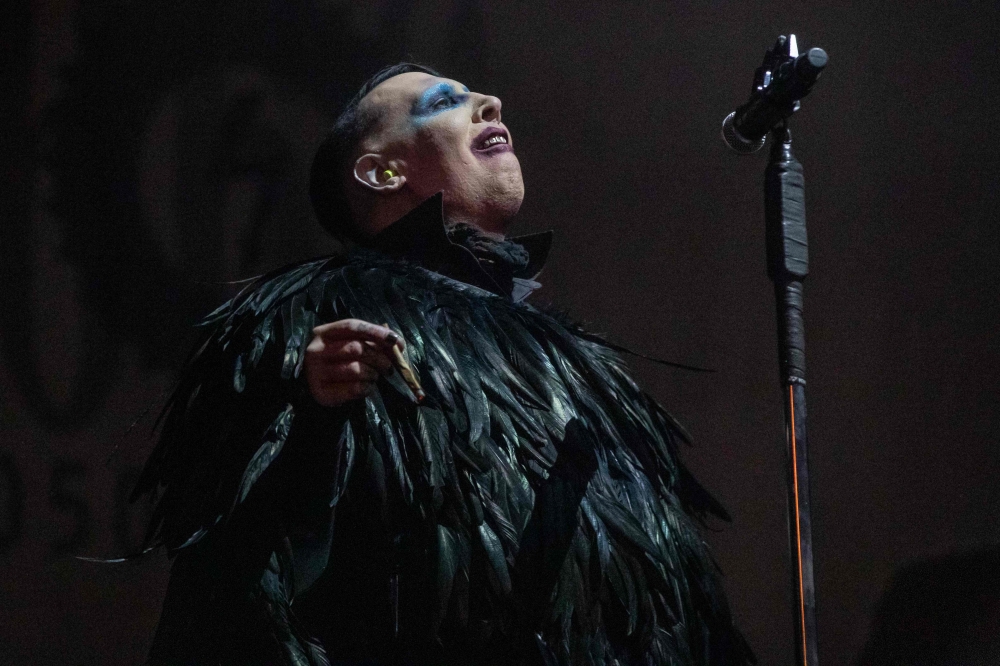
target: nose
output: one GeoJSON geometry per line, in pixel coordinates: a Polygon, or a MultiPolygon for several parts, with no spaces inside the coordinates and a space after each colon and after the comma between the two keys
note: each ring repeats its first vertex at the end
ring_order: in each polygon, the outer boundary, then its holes
{"type": "Polygon", "coordinates": [[[495,96],[481,95],[474,113],[473,118],[475,122],[501,122],[501,100],[495,96]]]}

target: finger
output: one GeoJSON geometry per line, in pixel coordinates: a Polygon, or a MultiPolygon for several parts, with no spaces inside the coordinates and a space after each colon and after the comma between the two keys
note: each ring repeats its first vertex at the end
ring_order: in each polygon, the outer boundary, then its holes
{"type": "Polygon", "coordinates": [[[389,372],[393,366],[393,362],[389,355],[377,348],[367,348],[362,356],[361,361],[374,368],[381,373],[389,372]]]}
{"type": "Polygon", "coordinates": [[[326,392],[340,384],[361,382],[374,383],[381,377],[378,369],[361,361],[336,362],[332,363],[324,361],[307,366],[306,381],[313,393],[320,392],[326,392]]]}
{"type": "Polygon", "coordinates": [[[376,381],[379,377],[379,373],[377,369],[369,365],[358,361],[346,363],[340,363],[330,366],[325,373],[327,382],[332,383],[354,382],[361,381],[370,383],[376,381]]]}
{"type": "Polygon", "coordinates": [[[325,365],[340,364],[356,360],[373,367],[381,372],[388,372],[392,366],[392,360],[388,354],[373,343],[354,340],[336,341],[331,344],[318,347],[309,346],[315,356],[315,360],[325,365]]]}
{"type": "Polygon", "coordinates": [[[401,349],[406,347],[401,337],[389,328],[356,319],[345,319],[319,326],[313,329],[314,334],[321,337],[325,342],[330,343],[336,340],[361,340],[373,342],[383,348],[388,349],[395,345],[399,345],[401,349]]]}
{"type": "MultiPolygon", "coordinates": [[[[332,340],[328,342],[323,342],[322,356],[329,361],[336,361],[359,360],[364,357],[366,349],[374,347],[374,343],[367,342],[362,340],[346,340],[332,340]]],[[[317,336],[316,339],[322,341],[323,337],[317,336]]]]}
{"type": "Polygon", "coordinates": [[[392,360],[389,354],[375,343],[356,340],[350,340],[339,342],[335,342],[327,346],[323,355],[327,360],[334,362],[357,360],[367,363],[384,371],[391,367],[392,360]]]}

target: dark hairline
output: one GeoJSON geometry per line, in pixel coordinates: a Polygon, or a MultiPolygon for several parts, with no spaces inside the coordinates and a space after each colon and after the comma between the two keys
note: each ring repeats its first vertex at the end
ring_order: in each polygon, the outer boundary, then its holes
{"type": "Polygon", "coordinates": [[[377,115],[363,112],[360,108],[362,100],[382,83],[401,74],[415,72],[442,77],[435,69],[414,63],[402,62],[383,69],[368,79],[347,104],[318,147],[310,172],[309,193],[317,219],[326,230],[337,238],[358,241],[362,239],[353,216],[345,186],[347,180],[344,176],[350,159],[362,138],[368,133],[377,119],[377,115]]]}

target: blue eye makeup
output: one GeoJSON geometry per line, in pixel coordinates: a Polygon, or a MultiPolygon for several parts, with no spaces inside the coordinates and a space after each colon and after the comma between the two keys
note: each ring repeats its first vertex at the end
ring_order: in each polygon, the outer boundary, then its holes
{"type": "Polygon", "coordinates": [[[451,109],[464,103],[468,97],[469,89],[462,85],[463,92],[458,92],[451,84],[442,82],[429,88],[415,101],[411,110],[411,115],[418,118],[426,118],[451,109]]]}

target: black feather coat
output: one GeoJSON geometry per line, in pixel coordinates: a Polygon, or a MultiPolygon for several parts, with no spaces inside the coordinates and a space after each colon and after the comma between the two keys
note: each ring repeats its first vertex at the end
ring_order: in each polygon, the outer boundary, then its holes
{"type": "Polygon", "coordinates": [[[693,521],[707,512],[725,513],[682,467],[676,451],[686,434],[665,410],[635,385],[619,355],[601,339],[509,296],[535,272],[519,244],[491,244],[467,232],[457,245],[447,238],[440,220],[440,197],[433,198],[380,236],[380,249],[302,263],[264,277],[206,319],[207,333],[165,410],[161,436],[135,491],[156,502],[147,545],[164,545],[176,558],[150,661],[154,666],[377,664],[737,665],[753,659],[731,621],[714,565],[693,521]],[[313,326],[347,316],[384,324],[401,333],[428,398],[418,405],[396,372],[380,380],[374,395],[334,410],[313,403],[298,377],[313,326]],[[323,572],[307,590],[295,574],[299,569],[323,572]]]}

